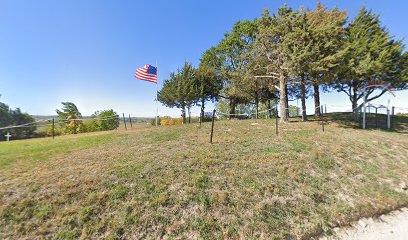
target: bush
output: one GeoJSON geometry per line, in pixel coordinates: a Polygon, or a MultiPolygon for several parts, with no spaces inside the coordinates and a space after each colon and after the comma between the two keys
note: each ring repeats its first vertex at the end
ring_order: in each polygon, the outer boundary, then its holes
{"type": "MultiPolygon", "coordinates": [[[[64,132],[62,127],[56,124],[55,123],[54,132],[54,136],[59,136],[63,134],[64,132]]],[[[52,136],[52,125],[49,125],[46,130],[46,135],[48,136],[52,136]]]]}
{"type": "Polygon", "coordinates": [[[91,117],[92,120],[87,123],[89,123],[88,128],[89,129],[93,131],[101,131],[117,129],[119,126],[119,117],[116,112],[114,112],[111,108],[110,110],[106,110],[100,111],[95,112],[91,117]]]}
{"type": "MultiPolygon", "coordinates": [[[[149,121],[150,125],[155,126],[156,124],[156,119],[154,118],[149,121]]],[[[160,117],[158,117],[158,125],[161,125],[161,122],[162,118],[160,117]]]]}
{"type": "Polygon", "coordinates": [[[160,125],[165,126],[177,125],[181,125],[182,123],[182,118],[177,118],[165,117],[160,120],[160,125]]]}

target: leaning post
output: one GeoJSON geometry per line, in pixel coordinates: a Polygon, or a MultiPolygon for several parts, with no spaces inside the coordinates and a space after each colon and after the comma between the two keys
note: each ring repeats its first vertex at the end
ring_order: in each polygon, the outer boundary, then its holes
{"type": "Polygon", "coordinates": [[[213,110],[212,121],[211,131],[210,140],[210,144],[212,144],[213,133],[214,125],[215,114],[216,110],[215,109],[213,110]]]}

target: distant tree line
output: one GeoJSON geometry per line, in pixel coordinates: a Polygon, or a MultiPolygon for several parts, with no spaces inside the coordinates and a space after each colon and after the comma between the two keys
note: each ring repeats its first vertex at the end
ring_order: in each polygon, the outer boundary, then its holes
{"type": "MultiPolygon", "coordinates": [[[[12,109],[5,103],[0,102],[0,127],[4,127],[12,125],[20,125],[33,122],[36,120],[33,117],[26,113],[21,112],[20,108],[12,109]]],[[[0,139],[4,141],[4,134],[10,133],[14,139],[20,139],[24,138],[33,137],[35,134],[36,129],[37,129],[35,125],[19,128],[0,130],[0,139]]]]}
{"type": "MultiPolygon", "coordinates": [[[[119,118],[118,114],[111,109],[109,110],[97,111],[89,117],[91,119],[84,119],[82,115],[75,104],[71,102],[62,102],[63,107],[59,110],[58,108],[56,111],[58,115],[57,121],[58,125],[54,129],[54,134],[58,135],[65,134],[74,134],[88,132],[100,131],[111,130],[115,129],[119,127],[119,118]]],[[[52,131],[52,126],[48,126],[47,133],[50,135],[52,131]]]]}
{"type": "Polygon", "coordinates": [[[301,99],[302,117],[303,121],[307,121],[306,108],[306,98],[314,96],[314,114],[317,118],[320,114],[320,91],[334,91],[346,93],[355,113],[362,106],[357,103],[366,94],[368,102],[378,98],[388,90],[380,88],[363,89],[370,82],[386,82],[396,90],[407,89],[407,78],[408,55],[401,40],[396,40],[381,23],[378,15],[363,7],[353,20],[348,21],[346,12],[335,8],[330,10],[319,2],[315,10],[301,8],[295,10],[284,5],[271,15],[268,10],[264,10],[262,16],[253,20],[238,21],[219,43],[203,53],[198,68],[187,62],[167,79],[158,95],[158,100],[166,106],[180,108],[183,124],[192,106],[200,106],[203,115],[206,101],[228,102],[229,116],[233,117],[240,105],[253,105],[257,116],[260,104],[271,108],[271,104],[279,100],[280,104],[281,122],[287,122],[289,113],[289,100],[295,98],[301,99]]]}
{"type": "Polygon", "coordinates": [[[54,127],[51,125],[52,121],[44,122],[36,124],[36,120],[38,120],[26,113],[21,112],[20,108],[12,109],[5,103],[0,102],[0,127],[17,126],[21,127],[18,127],[0,130],[0,142],[5,139],[4,135],[10,133],[13,139],[20,139],[38,137],[42,137],[47,135],[51,136],[54,131],[54,135],[71,134],[99,131],[112,130],[119,127],[119,117],[113,109],[107,110],[97,111],[88,118],[84,119],[75,104],[70,102],[62,102],[63,107],[59,110],[56,110],[58,117],[56,118],[54,127]],[[26,124],[26,126],[19,126],[26,124]]]}

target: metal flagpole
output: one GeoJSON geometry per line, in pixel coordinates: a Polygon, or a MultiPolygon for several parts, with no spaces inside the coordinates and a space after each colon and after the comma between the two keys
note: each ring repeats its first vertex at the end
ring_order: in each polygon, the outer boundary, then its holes
{"type": "Polygon", "coordinates": [[[158,72],[157,59],[156,62],[156,73],[157,77],[156,86],[156,128],[158,125],[158,78],[159,80],[158,76],[158,72]]]}

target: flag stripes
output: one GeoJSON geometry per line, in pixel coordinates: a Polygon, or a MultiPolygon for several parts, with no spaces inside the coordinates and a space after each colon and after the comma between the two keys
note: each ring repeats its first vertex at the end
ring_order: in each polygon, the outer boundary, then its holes
{"type": "Polygon", "coordinates": [[[138,68],[134,76],[137,79],[155,83],[157,84],[157,68],[148,64],[147,64],[142,68],[138,68]]]}

